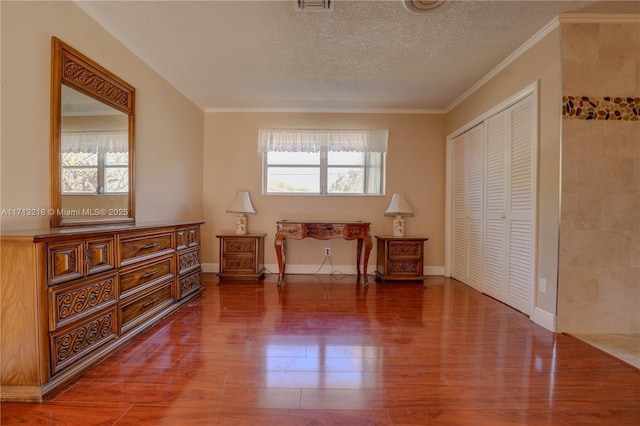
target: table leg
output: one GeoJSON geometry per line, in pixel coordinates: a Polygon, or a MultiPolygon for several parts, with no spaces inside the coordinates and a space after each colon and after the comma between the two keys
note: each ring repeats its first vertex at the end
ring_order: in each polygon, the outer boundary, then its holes
{"type": "Polygon", "coordinates": [[[360,268],[361,256],[363,244],[363,239],[358,237],[357,242],[357,258],[356,262],[357,274],[358,280],[360,276],[360,268]]]}
{"type": "Polygon", "coordinates": [[[372,244],[371,237],[369,233],[366,233],[364,238],[365,248],[363,267],[364,281],[365,286],[368,286],[368,280],[367,269],[370,253],[372,248],[372,244]]]}
{"type": "Polygon", "coordinates": [[[275,247],[278,264],[279,273],[278,278],[278,287],[283,282],[285,270],[286,262],[284,246],[285,244],[285,239],[277,237],[276,235],[276,239],[274,245],[275,247]]]}

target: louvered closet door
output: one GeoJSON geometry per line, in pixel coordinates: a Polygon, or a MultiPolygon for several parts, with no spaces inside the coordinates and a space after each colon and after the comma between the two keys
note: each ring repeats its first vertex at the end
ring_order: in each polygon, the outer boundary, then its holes
{"type": "Polygon", "coordinates": [[[535,220],[536,198],[536,164],[535,111],[533,111],[533,100],[531,95],[509,109],[510,127],[509,160],[509,175],[507,225],[509,252],[506,303],[527,314],[532,315],[533,295],[535,272],[535,220]]]}
{"type": "Polygon", "coordinates": [[[482,267],[481,257],[482,253],[483,174],[482,148],[483,125],[478,125],[453,141],[453,237],[452,276],[457,279],[479,290],[481,287],[482,267]]]}
{"type": "Polygon", "coordinates": [[[453,141],[453,181],[452,185],[453,191],[452,201],[453,199],[452,238],[453,247],[452,256],[452,277],[458,280],[465,282],[467,274],[467,266],[468,262],[467,251],[468,251],[467,238],[466,207],[466,166],[465,143],[465,136],[461,135],[453,141]]]}
{"type": "Polygon", "coordinates": [[[485,143],[486,172],[484,218],[484,278],[483,291],[528,315],[532,314],[532,303],[534,283],[535,227],[535,181],[536,145],[534,130],[535,118],[532,99],[530,95],[505,111],[485,121],[486,128],[485,143]]]}
{"type": "Polygon", "coordinates": [[[506,225],[507,203],[506,149],[507,141],[507,113],[502,113],[489,119],[485,122],[486,134],[485,157],[486,161],[485,210],[484,233],[485,238],[484,251],[484,282],[483,291],[498,300],[504,300],[506,293],[506,272],[507,250],[506,225]]]}

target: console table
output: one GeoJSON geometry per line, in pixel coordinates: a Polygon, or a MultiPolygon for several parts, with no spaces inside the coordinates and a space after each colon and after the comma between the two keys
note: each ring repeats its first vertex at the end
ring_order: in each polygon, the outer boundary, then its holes
{"type": "Polygon", "coordinates": [[[364,284],[368,286],[367,267],[370,253],[372,246],[372,242],[370,234],[370,223],[358,221],[352,222],[339,222],[295,221],[283,220],[277,222],[277,230],[274,243],[278,262],[279,273],[278,282],[278,287],[283,282],[286,264],[285,249],[285,239],[292,239],[298,240],[306,238],[313,238],[322,240],[326,240],[336,238],[342,238],[346,240],[357,240],[357,260],[356,262],[358,281],[360,277],[360,264],[363,246],[364,246],[364,255],[363,266],[364,284]]]}

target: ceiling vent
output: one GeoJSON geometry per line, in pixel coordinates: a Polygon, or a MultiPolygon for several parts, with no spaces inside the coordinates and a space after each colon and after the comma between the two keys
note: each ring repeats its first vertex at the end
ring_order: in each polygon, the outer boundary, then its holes
{"type": "Polygon", "coordinates": [[[295,5],[296,11],[301,12],[333,12],[335,0],[296,0],[295,5]]]}
{"type": "Polygon", "coordinates": [[[403,0],[404,7],[411,12],[418,13],[425,13],[430,11],[440,6],[445,3],[445,0],[403,0]]]}

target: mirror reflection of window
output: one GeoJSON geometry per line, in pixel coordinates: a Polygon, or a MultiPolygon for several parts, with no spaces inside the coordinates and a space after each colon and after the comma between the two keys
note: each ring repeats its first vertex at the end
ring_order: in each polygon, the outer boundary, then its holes
{"type": "Polygon", "coordinates": [[[62,194],[105,194],[128,193],[128,135],[126,131],[105,131],[101,132],[61,132],[61,186],[62,194]]]}

